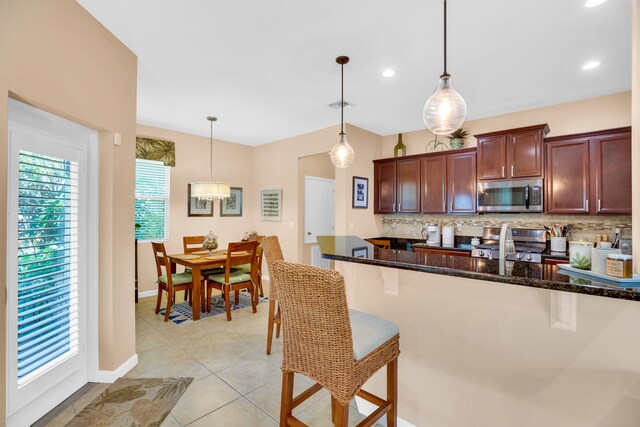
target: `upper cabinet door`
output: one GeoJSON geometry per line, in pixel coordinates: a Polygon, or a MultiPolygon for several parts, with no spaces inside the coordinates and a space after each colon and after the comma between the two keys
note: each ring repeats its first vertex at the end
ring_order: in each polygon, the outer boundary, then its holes
{"type": "Polygon", "coordinates": [[[446,205],[447,201],[447,155],[442,155],[423,158],[421,167],[422,173],[422,213],[446,213],[447,209],[446,205]]]}
{"type": "Polygon", "coordinates": [[[374,213],[392,213],[396,212],[396,161],[388,161],[390,162],[375,163],[374,176],[374,213]]]}
{"type": "Polygon", "coordinates": [[[509,134],[507,149],[507,176],[510,178],[522,178],[543,177],[543,155],[542,151],[543,135],[539,129],[509,134]]]}
{"type": "Polygon", "coordinates": [[[487,180],[502,179],[507,177],[507,169],[506,148],[508,135],[496,135],[479,138],[477,142],[478,180],[487,180]]]}
{"type": "Polygon", "coordinates": [[[477,189],[476,176],[476,152],[461,153],[448,155],[448,162],[447,166],[448,176],[448,192],[449,212],[454,213],[469,213],[476,212],[476,193],[477,189]]]}
{"type": "Polygon", "coordinates": [[[545,188],[547,209],[548,213],[566,214],[589,213],[590,196],[589,155],[589,138],[577,138],[546,143],[546,173],[545,188]]]}
{"type": "Polygon", "coordinates": [[[631,150],[631,132],[622,132],[616,134],[612,134],[593,138],[595,151],[595,189],[594,200],[596,213],[607,213],[630,214],[632,209],[631,200],[632,179],[631,174],[632,167],[631,150]]]}
{"type": "Polygon", "coordinates": [[[421,193],[420,189],[421,179],[421,160],[418,158],[407,160],[398,160],[396,163],[396,173],[397,191],[396,195],[397,207],[397,212],[416,213],[420,212],[421,206],[421,193]]]}

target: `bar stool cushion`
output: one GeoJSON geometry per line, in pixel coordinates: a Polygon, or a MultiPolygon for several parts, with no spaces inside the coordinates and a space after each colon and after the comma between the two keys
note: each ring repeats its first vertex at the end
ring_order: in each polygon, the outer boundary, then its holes
{"type": "MultiPolygon", "coordinates": [[[[189,283],[192,281],[192,277],[191,273],[175,273],[177,274],[172,274],[172,281],[173,285],[177,285],[189,283]]],[[[161,282],[167,284],[167,275],[162,275],[157,279],[161,282]]]]}
{"type": "Polygon", "coordinates": [[[349,309],[349,314],[352,332],[354,351],[354,357],[356,361],[362,360],[370,353],[395,336],[399,334],[399,329],[397,325],[382,318],[371,314],[349,309]]]}
{"type": "MultiPolygon", "coordinates": [[[[230,270],[229,283],[231,285],[242,282],[251,281],[251,275],[243,272],[242,270],[235,270],[235,269],[231,271],[230,270]]],[[[225,276],[224,272],[220,274],[211,275],[207,278],[212,281],[223,284],[225,283],[225,276]]]]}

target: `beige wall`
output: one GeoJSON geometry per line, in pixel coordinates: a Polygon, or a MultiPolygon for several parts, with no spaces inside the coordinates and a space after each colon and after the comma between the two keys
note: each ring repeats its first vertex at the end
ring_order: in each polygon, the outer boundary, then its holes
{"type": "MultiPolygon", "coordinates": [[[[463,126],[472,135],[495,131],[545,123],[549,123],[550,131],[549,136],[553,136],[607,129],[631,125],[631,91],[616,94],[593,98],[585,100],[534,109],[465,122],[463,126]]],[[[425,129],[403,133],[403,141],[407,147],[407,154],[424,154],[426,143],[433,140],[433,135],[425,129]]],[[[397,135],[389,135],[383,137],[383,157],[393,157],[393,148],[397,142],[397,135]]],[[[476,146],[476,139],[472,136],[467,141],[465,147],[471,147],[476,146]]]]}
{"type": "MultiPolygon", "coordinates": [[[[214,208],[214,217],[187,217],[187,183],[209,180],[210,163],[209,159],[210,147],[210,138],[146,126],[138,125],[137,130],[138,135],[174,141],[176,145],[176,166],[170,169],[170,218],[169,239],[165,244],[168,253],[181,253],[183,246],[182,237],[189,235],[205,235],[211,230],[217,235],[220,247],[225,247],[228,242],[239,241],[246,232],[256,228],[253,214],[257,210],[255,198],[250,196],[255,193],[253,179],[254,147],[214,139],[213,180],[229,183],[233,187],[243,187],[243,217],[220,217],[220,202],[216,202],[214,208]]],[[[157,290],[155,283],[157,277],[155,265],[150,243],[140,243],[138,247],[139,291],[157,290]]],[[[207,112],[203,112],[203,126],[206,130],[209,125],[205,118],[207,112]]]]}
{"type": "Polygon", "coordinates": [[[632,171],[633,187],[632,201],[633,221],[633,238],[636,248],[634,252],[634,268],[636,273],[640,273],[640,239],[640,0],[633,0],[632,5],[632,102],[632,137],[633,143],[632,147],[633,165],[635,166],[632,171]]]}
{"type": "Polygon", "coordinates": [[[298,209],[299,217],[298,221],[299,251],[298,257],[304,264],[311,264],[311,247],[316,244],[305,244],[304,241],[305,232],[304,228],[305,212],[305,177],[310,176],[331,179],[335,179],[335,168],[332,163],[330,157],[324,153],[303,157],[298,159],[298,209]]]}
{"type": "MultiPolygon", "coordinates": [[[[576,294],[577,300],[577,333],[550,328],[550,300],[556,293],[548,290],[410,271],[402,271],[358,264],[336,262],[345,277],[349,308],[376,314],[397,324],[400,329],[399,388],[399,416],[417,426],[443,426],[452,427],[487,426],[638,427],[640,418],[640,342],[637,338],[637,326],[640,322],[640,303],[576,294]],[[389,294],[396,288],[398,295],[389,294]]],[[[384,397],[385,374],[382,369],[364,388],[384,397]]]]}
{"type": "MultiPolygon", "coordinates": [[[[256,211],[256,231],[262,235],[278,235],[286,259],[291,260],[302,261],[302,244],[299,236],[300,224],[303,218],[300,213],[300,185],[297,159],[318,154],[327,154],[338,140],[339,125],[260,146],[255,148],[254,173],[255,192],[254,197],[255,210],[259,210],[259,190],[270,188],[283,188],[283,210],[281,222],[259,221],[259,212],[256,211]]],[[[346,125],[346,132],[348,140],[355,150],[355,161],[348,169],[335,169],[336,189],[336,234],[351,234],[363,236],[371,236],[379,234],[380,220],[373,215],[373,173],[372,160],[381,157],[381,136],[350,125],[346,125]],[[368,209],[351,209],[351,184],[353,175],[366,177],[370,180],[368,209]]]]}
{"type": "MultiPolygon", "coordinates": [[[[72,0],[2,0],[0,4],[0,120],[0,170],[7,171],[7,99],[10,94],[33,105],[98,130],[100,134],[100,240],[95,249],[99,251],[99,322],[100,370],[114,370],[135,353],[133,287],[133,224],[134,154],[136,110],[136,56],[72,0]],[[122,147],[114,147],[110,132],[122,133],[122,147]]],[[[0,420],[5,420],[5,316],[0,321],[0,420]]],[[[0,211],[6,212],[7,188],[6,173],[0,173],[0,211]]],[[[0,245],[0,277],[6,277],[6,246],[0,245]]],[[[6,241],[6,215],[0,218],[0,241],[6,241]]],[[[5,306],[3,291],[0,295],[0,305],[5,306]]]]}

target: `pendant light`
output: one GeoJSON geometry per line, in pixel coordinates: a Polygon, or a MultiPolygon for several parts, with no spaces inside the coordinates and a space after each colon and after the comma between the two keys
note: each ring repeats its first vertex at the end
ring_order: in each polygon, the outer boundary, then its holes
{"type": "Polygon", "coordinates": [[[217,118],[212,116],[208,116],[207,119],[210,123],[210,178],[209,182],[195,182],[191,183],[191,196],[200,200],[210,201],[221,200],[230,196],[230,188],[229,184],[220,182],[213,182],[213,122],[217,121],[217,118]]]}
{"type": "Polygon", "coordinates": [[[349,58],[346,56],[340,56],[336,58],[336,62],[341,65],[341,124],[340,141],[334,145],[330,153],[331,160],[335,167],[340,168],[347,168],[353,163],[354,157],[354,150],[348,142],[344,130],[344,65],[349,62],[349,58]]]}
{"type": "Polygon", "coordinates": [[[451,77],[447,72],[447,1],[444,0],[444,71],[440,78],[438,85],[435,91],[425,104],[423,111],[423,120],[428,130],[437,135],[444,135],[449,134],[461,127],[466,117],[467,108],[464,100],[454,89],[451,81],[451,77]]]}

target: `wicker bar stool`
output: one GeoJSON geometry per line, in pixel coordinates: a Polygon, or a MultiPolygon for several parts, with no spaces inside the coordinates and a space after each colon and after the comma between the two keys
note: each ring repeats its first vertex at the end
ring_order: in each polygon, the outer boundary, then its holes
{"type": "Polygon", "coordinates": [[[331,394],[332,419],[335,426],[348,426],[349,402],[357,395],[379,407],[357,426],[371,426],[386,413],[387,426],[395,427],[397,416],[397,359],[400,353],[398,327],[392,323],[373,315],[347,309],[344,279],[337,271],[281,261],[274,261],[270,267],[270,274],[276,279],[283,326],[282,396],[281,405],[280,426],[305,426],[302,422],[292,415],[292,410],[322,388],[326,388],[331,394]],[[364,383],[377,371],[387,365],[387,395],[385,400],[361,389],[364,383]],[[306,375],[318,382],[293,399],[294,372],[306,375]]]}
{"type": "MultiPolygon", "coordinates": [[[[270,356],[273,337],[274,326],[276,330],[276,338],[278,338],[280,334],[281,324],[281,318],[278,303],[277,305],[278,298],[276,281],[272,275],[270,277],[269,298],[268,329],[266,354],[270,356]]],[[[278,237],[276,236],[267,236],[261,241],[261,245],[264,251],[264,256],[266,260],[269,271],[270,273],[273,262],[279,260],[284,260],[278,237]]]]}

